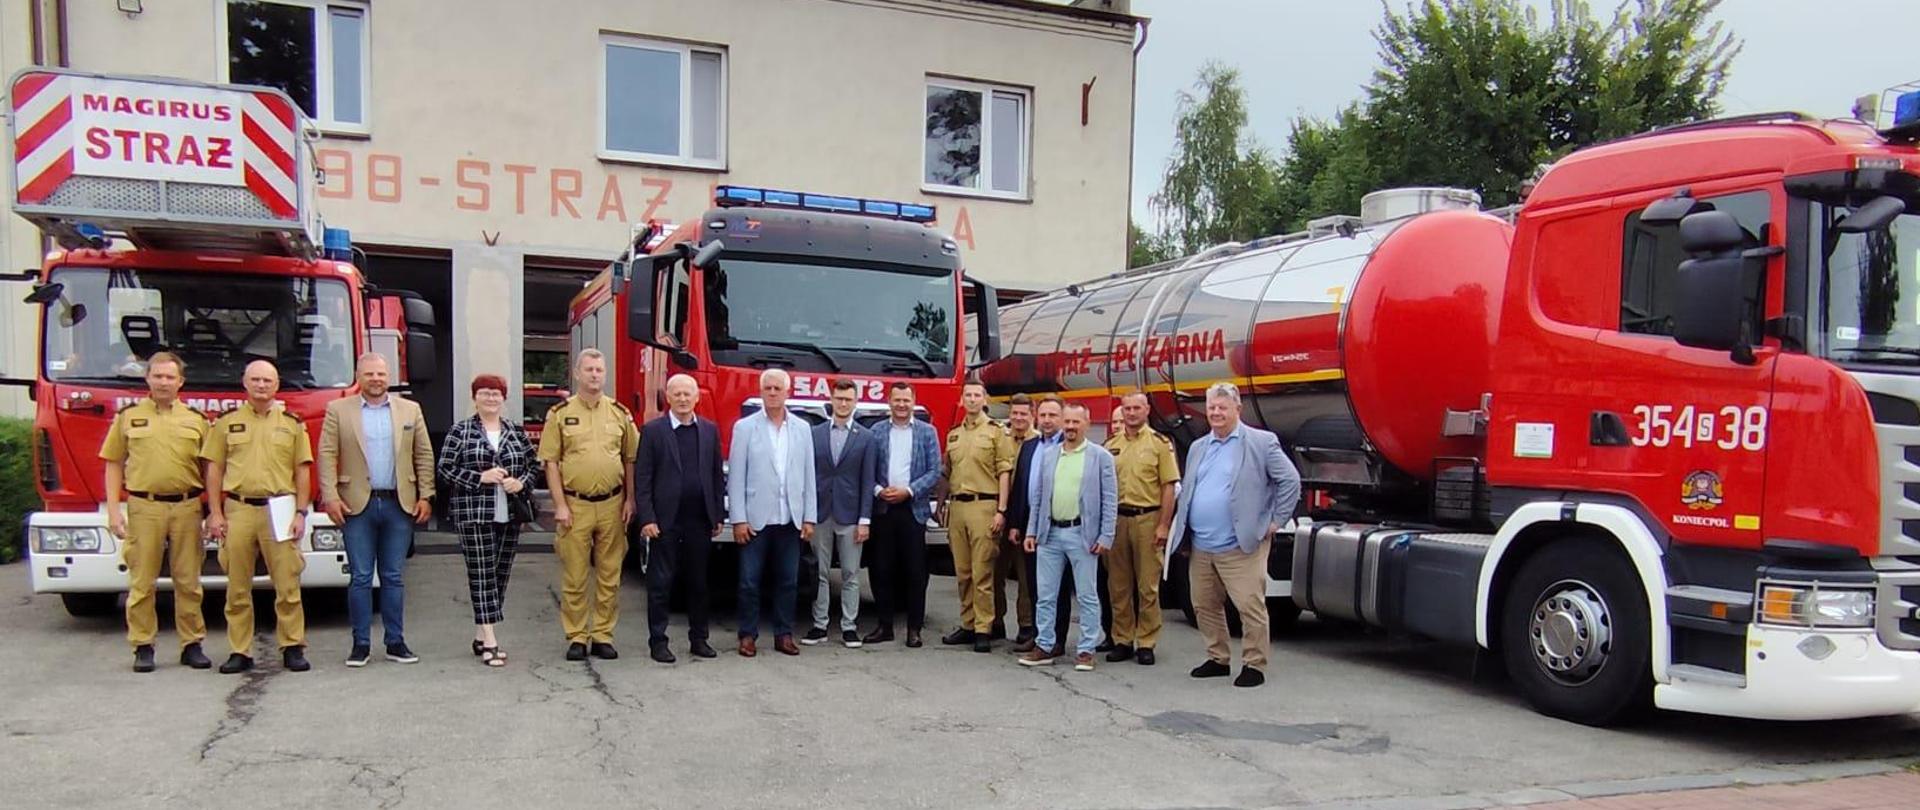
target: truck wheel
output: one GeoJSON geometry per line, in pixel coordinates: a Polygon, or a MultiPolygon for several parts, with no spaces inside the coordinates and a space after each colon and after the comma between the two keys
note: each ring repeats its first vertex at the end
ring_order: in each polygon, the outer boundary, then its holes
{"type": "Polygon", "coordinates": [[[101,618],[113,615],[118,609],[118,593],[63,593],[61,597],[65,608],[71,616],[82,618],[101,618]]]}
{"type": "Polygon", "coordinates": [[[1608,543],[1585,538],[1558,542],[1540,551],[1522,565],[1504,599],[1500,638],[1507,671],[1532,706],[1541,713],[1587,725],[1602,726],[1620,723],[1651,705],[1650,636],[1647,598],[1632,564],[1608,543]]]}

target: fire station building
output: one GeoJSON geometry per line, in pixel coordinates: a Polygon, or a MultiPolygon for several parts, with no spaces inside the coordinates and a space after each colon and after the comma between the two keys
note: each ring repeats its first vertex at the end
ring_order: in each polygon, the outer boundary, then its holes
{"type": "MultiPolygon", "coordinates": [[[[285,89],[315,123],[316,207],[329,226],[347,229],[373,284],[423,294],[439,314],[438,380],[415,393],[438,428],[470,410],[464,381],[486,371],[529,383],[563,383],[569,298],[624,247],[632,226],[651,220],[683,222],[708,208],[715,185],[735,184],[915,202],[938,206],[938,228],[956,240],[969,273],[1006,289],[1036,290],[1125,268],[1136,46],[1142,26],[1123,0],[585,0],[561,3],[481,0],[7,0],[0,4],[0,75],[41,64],[87,71],[267,85],[285,89]]],[[[27,283],[16,274],[0,286],[8,313],[0,330],[0,377],[35,376],[36,311],[20,301],[27,283]]],[[[34,227],[10,212],[0,223],[0,254],[10,275],[38,265],[44,244],[34,227]]],[[[0,414],[31,413],[21,388],[0,392],[0,414]]],[[[0,153],[12,165],[11,142],[0,153]]]]}

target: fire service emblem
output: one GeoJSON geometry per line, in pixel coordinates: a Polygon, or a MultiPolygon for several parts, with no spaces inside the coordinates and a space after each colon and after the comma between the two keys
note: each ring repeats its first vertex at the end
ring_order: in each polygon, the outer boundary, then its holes
{"type": "Polygon", "coordinates": [[[1693,510],[1711,510],[1719,506],[1723,500],[1723,489],[1721,480],[1716,473],[1702,470],[1689,473],[1682,482],[1681,502],[1693,510]]]}

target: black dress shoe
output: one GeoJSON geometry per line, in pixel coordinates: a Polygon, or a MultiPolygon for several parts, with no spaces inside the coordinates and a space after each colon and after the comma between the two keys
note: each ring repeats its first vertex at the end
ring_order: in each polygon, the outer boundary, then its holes
{"type": "Polygon", "coordinates": [[[1104,640],[1097,645],[1095,649],[1096,652],[1106,652],[1114,649],[1116,645],[1109,639],[1108,640],[1104,640]]]}
{"type": "Polygon", "coordinates": [[[904,645],[909,648],[919,648],[923,646],[922,635],[920,630],[909,630],[906,634],[904,645]]]}
{"type": "Polygon", "coordinates": [[[1131,659],[1134,655],[1134,649],[1129,645],[1115,644],[1107,654],[1105,659],[1109,662],[1121,662],[1131,659]]]}
{"type": "Polygon", "coordinates": [[[1234,681],[1234,687],[1256,687],[1262,685],[1265,680],[1264,674],[1259,670],[1251,667],[1243,667],[1241,673],[1234,681]]]}
{"type": "Polygon", "coordinates": [[[311,665],[304,655],[304,646],[292,646],[283,649],[283,665],[286,670],[293,672],[305,672],[311,669],[311,665]]]}
{"type": "Polygon", "coordinates": [[[864,644],[877,644],[890,642],[895,639],[893,629],[889,626],[881,626],[876,628],[861,639],[864,644]]]}
{"type": "Polygon", "coordinates": [[[955,646],[973,643],[977,634],[971,628],[959,628],[942,637],[941,641],[945,645],[955,646]]]}
{"type": "Polygon", "coordinates": [[[992,645],[992,637],[988,634],[976,634],[973,644],[973,651],[977,653],[987,653],[991,651],[992,645]]]}
{"type": "Polygon", "coordinates": [[[1024,626],[1019,629],[1019,632],[1015,639],[1016,644],[1030,644],[1033,640],[1037,638],[1037,628],[1028,626],[1024,626]]]}
{"type": "Polygon", "coordinates": [[[137,646],[134,651],[134,658],[133,671],[137,673],[149,673],[154,671],[155,667],[153,646],[149,644],[137,646]]]}
{"type": "Polygon", "coordinates": [[[180,659],[180,664],[196,669],[203,670],[211,668],[211,662],[202,650],[201,644],[196,642],[185,646],[181,652],[180,659]]]}
{"type": "Polygon", "coordinates": [[[595,642],[591,644],[590,650],[592,657],[608,660],[618,659],[618,653],[614,646],[610,643],[600,642],[595,642]]]}
{"type": "Polygon", "coordinates": [[[1192,678],[1208,678],[1223,677],[1232,673],[1229,664],[1209,660],[1189,671],[1192,678]]]}
{"type": "Polygon", "coordinates": [[[651,645],[650,656],[656,662],[672,664],[676,662],[677,658],[670,650],[667,643],[663,641],[651,645]]]}
{"type": "Polygon", "coordinates": [[[223,674],[235,674],[244,672],[252,669],[254,664],[253,659],[249,656],[234,652],[219,668],[219,672],[223,674]]]}
{"type": "Polygon", "coordinates": [[[577,642],[569,644],[565,657],[569,661],[585,661],[588,657],[588,649],[586,644],[577,642]]]}
{"type": "Polygon", "coordinates": [[[717,657],[717,653],[705,639],[698,639],[690,641],[690,653],[697,657],[711,659],[717,657]]]}
{"type": "Polygon", "coordinates": [[[1156,661],[1153,649],[1149,647],[1137,649],[1135,655],[1135,659],[1138,664],[1146,666],[1150,666],[1154,665],[1156,661]]]}

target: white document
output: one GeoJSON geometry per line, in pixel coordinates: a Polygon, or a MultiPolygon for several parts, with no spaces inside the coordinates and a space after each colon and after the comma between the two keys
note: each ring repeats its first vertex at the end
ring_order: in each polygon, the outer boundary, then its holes
{"type": "Polygon", "coordinates": [[[298,539],[289,533],[296,511],[296,501],[293,495],[270,496],[267,506],[268,514],[273,532],[273,536],[276,541],[286,541],[298,539]]]}
{"type": "Polygon", "coordinates": [[[1536,458],[1545,459],[1554,457],[1554,425],[1550,423],[1518,423],[1515,427],[1514,456],[1520,458],[1536,458]]]}

